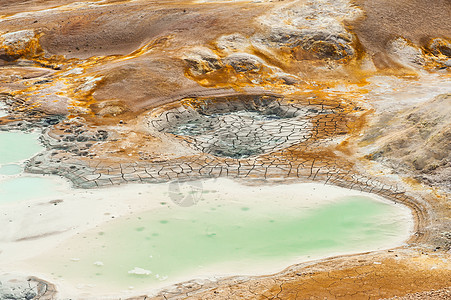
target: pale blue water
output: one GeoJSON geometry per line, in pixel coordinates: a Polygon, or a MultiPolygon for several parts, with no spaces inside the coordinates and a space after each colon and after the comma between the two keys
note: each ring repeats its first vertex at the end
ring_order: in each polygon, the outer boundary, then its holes
{"type": "Polygon", "coordinates": [[[53,177],[38,176],[40,177],[24,176],[9,178],[0,181],[0,204],[17,201],[23,201],[46,197],[55,197],[65,195],[57,187],[58,184],[53,177]]]}
{"type": "Polygon", "coordinates": [[[15,175],[19,174],[23,171],[23,167],[21,165],[17,164],[6,164],[8,165],[4,165],[0,166],[0,175],[15,175]]]}
{"type": "MultiPolygon", "coordinates": [[[[212,201],[189,207],[163,207],[144,213],[122,218],[76,236],[60,245],[53,251],[32,260],[42,269],[58,277],[81,284],[93,284],[106,289],[125,289],[129,286],[140,287],[157,285],[163,281],[175,282],[192,274],[200,275],[228,273],[233,274],[251,274],[256,267],[261,266],[268,272],[280,271],[291,263],[305,261],[307,256],[322,257],[336,253],[353,253],[376,249],[382,245],[399,243],[399,234],[408,235],[409,225],[399,212],[400,208],[365,196],[349,196],[327,204],[301,209],[289,206],[282,206],[269,202],[260,202],[241,200],[234,202],[212,201]],[[274,268],[274,264],[284,267],[274,268]]],[[[303,195],[294,198],[302,201],[303,195]]]]}
{"type": "Polygon", "coordinates": [[[45,148],[38,142],[39,133],[27,133],[18,131],[8,132],[4,132],[0,131],[0,204],[17,201],[24,201],[42,197],[61,195],[57,187],[54,178],[49,176],[31,175],[22,174],[23,170],[23,165],[22,161],[30,158],[45,148]]]}
{"type": "Polygon", "coordinates": [[[18,162],[27,159],[31,157],[35,154],[43,150],[45,148],[38,141],[39,133],[27,133],[15,131],[13,132],[6,132],[0,131],[0,165],[18,162]]]}
{"type": "MultiPolygon", "coordinates": [[[[204,194],[204,200],[190,207],[165,204],[153,210],[120,218],[73,237],[48,252],[33,258],[33,263],[39,271],[78,284],[93,284],[111,291],[129,287],[157,286],[162,282],[174,282],[178,280],[194,278],[198,275],[222,274],[222,270],[231,274],[249,274],[258,267],[263,270],[278,271],[292,263],[304,261],[309,257],[322,257],[338,253],[349,253],[372,250],[385,245],[398,245],[409,233],[411,224],[404,209],[374,199],[368,196],[355,196],[355,192],[345,192],[347,196],[320,204],[305,202],[306,194],[317,193],[314,188],[310,191],[277,187],[266,187],[264,192],[242,185],[233,187],[234,194],[219,187],[199,192],[204,194]]],[[[23,173],[21,162],[44,149],[37,141],[38,135],[19,132],[0,132],[0,205],[19,201],[60,196],[64,198],[65,192],[70,191],[67,187],[61,188],[61,183],[55,180],[55,176],[34,176],[23,173]]],[[[167,189],[155,188],[155,193],[150,200],[168,195],[167,189]]]]}

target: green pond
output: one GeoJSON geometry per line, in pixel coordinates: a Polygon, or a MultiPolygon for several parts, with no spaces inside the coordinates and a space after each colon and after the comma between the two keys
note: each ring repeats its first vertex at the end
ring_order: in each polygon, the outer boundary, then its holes
{"type": "MultiPolygon", "coordinates": [[[[266,274],[279,271],[291,264],[322,257],[388,248],[400,245],[409,237],[413,224],[409,209],[375,198],[368,194],[317,184],[304,184],[247,186],[225,179],[205,181],[201,184],[188,184],[189,190],[172,189],[170,184],[146,185],[150,192],[144,200],[153,202],[153,209],[112,220],[62,241],[54,248],[31,259],[30,265],[36,272],[53,276],[52,280],[63,280],[74,286],[85,285],[93,286],[97,289],[112,292],[135,287],[159,287],[184,280],[229,275],[266,274]],[[179,202],[180,198],[191,201],[179,202]]],[[[65,195],[83,192],[70,189],[69,184],[58,177],[28,175],[22,171],[24,161],[43,149],[37,140],[38,135],[34,133],[10,132],[0,132],[0,206],[20,201],[33,201],[38,198],[51,199],[57,196],[66,201],[65,195]]],[[[120,196],[117,201],[137,201],[133,197],[145,197],[138,194],[134,196],[120,196]]],[[[106,197],[108,189],[99,189],[94,193],[106,197]]]]}
{"type": "Polygon", "coordinates": [[[0,131],[0,204],[5,203],[19,201],[24,201],[44,197],[49,197],[62,195],[61,189],[65,184],[61,185],[61,180],[57,184],[55,177],[36,175],[29,175],[23,174],[23,161],[31,157],[44,149],[38,141],[39,134],[35,132],[33,133],[28,133],[17,131],[8,132],[0,131]]]}
{"type": "Polygon", "coordinates": [[[23,168],[21,165],[17,164],[8,164],[6,165],[0,165],[0,175],[16,175],[20,174],[23,170],[23,168]]]}
{"type": "Polygon", "coordinates": [[[406,212],[400,213],[400,208],[365,196],[353,196],[336,199],[334,202],[309,208],[283,205],[279,203],[247,201],[243,199],[225,202],[220,195],[214,199],[210,199],[189,207],[167,206],[127,218],[118,219],[96,229],[84,233],[63,243],[50,253],[34,259],[34,263],[58,278],[63,278],[78,284],[96,284],[98,288],[113,289],[125,289],[130,286],[137,287],[161,286],[183,280],[214,275],[230,275],[259,273],[266,274],[279,271],[293,263],[336,254],[366,251],[401,244],[399,236],[408,237],[411,223],[406,212]]]}
{"type": "Polygon", "coordinates": [[[0,180],[0,204],[4,203],[30,200],[40,198],[45,198],[63,196],[64,192],[61,185],[61,180],[58,181],[51,177],[46,177],[37,175],[39,176],[22,176],[0,180]]]}
{"type": "Polygon", "coordinates": [[[31,157],[35,154],[44,149],[39,142],[38,139],[39,134],[37,133],[10,132],[6,132],[0,131],[0,165],[17,162],[27,159],[31,157]]]}

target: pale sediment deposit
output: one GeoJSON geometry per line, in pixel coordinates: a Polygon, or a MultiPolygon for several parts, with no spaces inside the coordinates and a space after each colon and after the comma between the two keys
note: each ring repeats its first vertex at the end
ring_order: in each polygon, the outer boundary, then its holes
{"type": "MultiPolygon", "coordinates": [[[[143,200],[139,193],[158,198],[170,184],[196,182],[238,197],[247,190],[274,189],[276,201],[301,192],[306,184],[316,184],[322,195],[329,195],[336,186],[349,189],[349,193],[368,193],[368,197],[384,198],[396,207],[408,207],[413,217],[412,233],[393,243],[350,251],[334,251],[310,258],[316,260],[287,259],[275,268],[263,267],[253,275],[229,269],[230,277],[196,281],[197,272],[188,272],[160,292],[140,286],[124,293],[132,299],[164,298],[235,299],[275,298],[284,299],[351,299],[431,296],[438,299],[449,290],[451,238],[450,208],[450,150],[451,41],[450,2],[446,0],[419,1],[348,0],[268,1],[78,1],[72,0],[4,1],[0,7],[0,195],[2,234],[0,296],[15,299],[85,299],[95,294],[87,281],[83,288],[75,288],[54,275],[25,266],[35,257],[63,253],[64,241],[82,245],[76,237],[96,230],[97,226],[130,218],[163,205],[143,200]],[[27,140],[26,131],[40,138],[27,140]]],[[[190,191],[168,190],[166,196],[179,209],[199,207],[194,196],[200,187],[194,183],[190,191]]],[[[134,264],[127,267],[124,276],[155,276],[150,267],[134,264]]],[[[112,265],[96,258],[88,268],[108,268],[112,265]]],[[[280,240],[262,248],[288,248],[280,240]]],[[[79,256],[69,264],[84,263],[79,256]]]]}

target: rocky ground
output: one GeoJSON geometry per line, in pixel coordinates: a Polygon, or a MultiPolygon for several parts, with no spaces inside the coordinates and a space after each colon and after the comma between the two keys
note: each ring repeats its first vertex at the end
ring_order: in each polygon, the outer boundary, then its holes
{"type": "Polygon", "coordinates": [[[40,128],[47,150],[33,158],[26,167],[29,172],[57,174],[67,177],[78,187],[89,188],[133,182],[153,182],[223,176],[241,178],[317,181],[369,191],[406,204],[416,213],[417,229],[408,246],[390,252],[337,258],[293,267],[292,271],[260,278],[234,278],[201,285],[188,283],[163,292],[160,297],[227,298],[365,298],[416,297],[422,293],[447,293],[451,242],[450,202],[451,170],[450,144],[451,80],[451,24],[449,20],[450,2],[446,0],[420,1],[315,0],[301,1],[115,1],[4,1],[0,4],[0,101],[7,105],[8,115],[0,118],[0,130],[40,128]]]}
{"type": "Polygon", "coordinates": [[[439,96],[417,106],[409,109],[400,114],[393,115],[371,128],[375,136],[369,139],[365,142],[371,142],[372,146],[377,145],[378,149],[369,155],[370,159],[378,161],[383,164],[387,164],[393,169],[398,169],[400,173],[411,173],[415,179],[425,182],[429,185],[439,186],[449,192],[451,188],[450,179],[451,146],[449,142],[451,139],[451,125],[448,119],[451,112],[451,94],[439,96]],[[391,133],[381,136],[376,132],[381,130],[380,126],[387,126],[391,133]]]}
{"type": "Polygon", "coordinates": [[[7,274],[2,276],[0,283],[0,299],[5,300],[22,299],[26,300],[35,299],[50,299],[55,296],[56,292],[53,285],[45,281],[35,277],[19,278],[14,275],[9,275],[7,274]]]}

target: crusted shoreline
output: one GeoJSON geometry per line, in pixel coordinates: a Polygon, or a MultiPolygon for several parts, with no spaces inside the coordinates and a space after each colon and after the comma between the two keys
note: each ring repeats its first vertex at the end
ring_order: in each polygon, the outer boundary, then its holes
{"type": "MultiPolygon", "coordinates": [[[[451,276],[449,264],[451,250],[450,177],[451,168],[450,143],[451,24],[446,13],[451,8],[448,0],[403,0],[395,1],[369,0],[189,1],[106,0],[102,1],[50,0],[30,6],[23,1],[7,0],[0,10],[0,104],[5,103],[8,114],[0,118],[0,130],[39,130],[46,150],[26,162],[26,173],[61,175],[84,191],[128,184],[185,181],[207,178],[229,178],[251,184],[290,182],[315,182],[369,192],[409,207],[415,219],[415,233],[404,247],[384,251],[330,258],[290,267],[281,273],[266,276],[230,278],[217,281],[182,283],[151,297],[183,299],[308,299],[377,299],[397,296],[416,297],[414,293],[435,290],[445,293],[451,276]]],[[[59,299],[55,291],[42,293],[34,290],[41,299],[59,299]]],[[[24,292],[30,291],[31,285],[24,283],[24,292]]],[[[144,296],[132,299],[150,299],[144,296]]]]}
{"type": "MultiPolygon", "coordinates": [[[[436,228],[440,220],[436,218],[436,213],[430,202],[419,195],[402,189],[389,181],[360,174],[354,164],[348,162],[342,170],[338,165],[342,159],[338,157],[333,166],[323,162],[321,156],[314,157],[309,161],[288,160],[286,155],[280,156],[280,152],[295,151],[297,147],[309,148],[328,143],[327,135],[315,138],[315,130],[311,130],[313,138],[280,150],[247,158],[238,159],[213,156],[206,153],[200,155],[177,158],[164,161],[144,159],[126,159],[100,160],[91,148],[115,138],[115,130],[110,132],[103,129],[90,129],[77,119],[64,123],[66,119],[59,117],[57,119],[50,117],[42,131],[41,140],[47,150],[27,161],[26,172],[41,174],[50,174],[62,176],[70,180],[74,187],[87,189],[132,183],[150,183],[167,182],[175,180],[186,181],[199,179],[225,177],[237,180],[243,179],[252,184],[287,182],[318,182],[371,193],[381,196],[396,203],[401,203],[412,210],[415,226],[414,233],[407,242],[407,246],[389,250],[395,253],[407,253],[413,249],[424,249],[424,251],[435,251],[449,247],[443,233],[436,228]],[[62,136],[58,134],[63,128],[66,134],[62,136]],[[270,154],[273,158],[264,160],[270,154]]],[[[255,277],[240,277],[223,278],[216,282],[205,281],[200,284],[196,280],[175,285],[152,297],[163,298],[183,299],[188,294],[190,298],[213,291],[218,287],[230,284],[244,285],[255,280],[255,277]]],[[[312,265],[321,265],[336,261],[354,261],[361,254],[333,257],[292,266],[277,274],[260,278],[284,277],[289,274],[293,275],[294,270],[298,273],[312,265]]],[[[42,128],[42,118],[34,118],[27,122],[16,121],[2,126],[2,129],[27,130],[35,128],[42,128]]],[[[163,107],[145,116],[143,124],[149,124],[151,120],[162,117],[162,113],[171,112],[175,104],[170,104],[167,108],[163,107]]],[[[327,107],[326,113],[310,116],[310,118],[329,117],[338,114],[330,104],[306,104],[323,110],[327,107]]],[[[183,137],[174,137],[189,146],[190,141],[183,137]]],[[[370,253],[363,256],[382,255],[386,252],[370,253]]],[[[225,102],[237,106],[236,100],[230,99],[225,102]]],[[[335,143],[332,137],[337,134],[333,130],[329,141],[335,143]]],[[[173,134],[162,132],[165,136],[174,138],[173,134]]],[[[341,112],[346,109],[340,106],[341,112]]]]}

